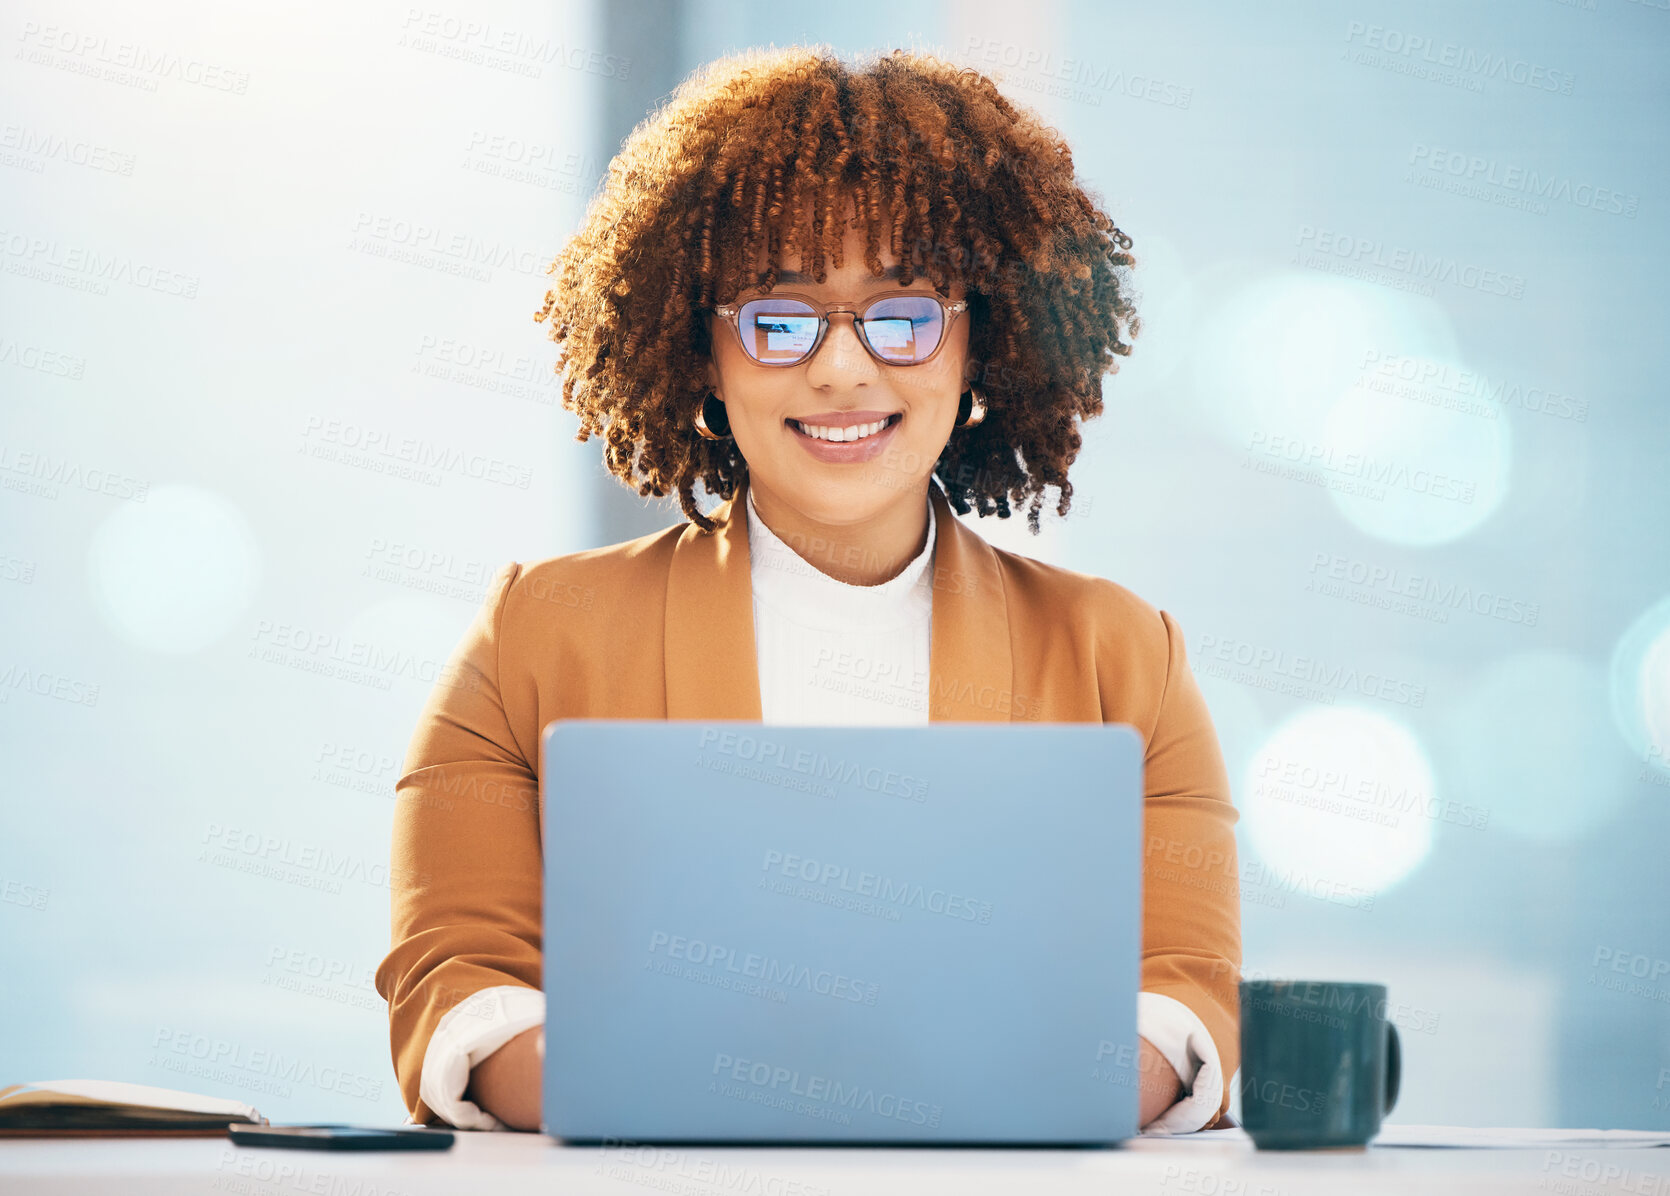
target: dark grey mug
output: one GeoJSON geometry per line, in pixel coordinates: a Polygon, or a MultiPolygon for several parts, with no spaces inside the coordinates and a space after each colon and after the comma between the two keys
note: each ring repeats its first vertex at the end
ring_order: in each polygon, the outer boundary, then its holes
{"type": "Polygon", "coordinates": [[[1397,1029],[1387,1018],[1387,989],[1381,984],[1285,980],[1242,980],[1239,985],[1241,1058],[1240,1065],[1241,1123],[1259,1149],[1314,1149],[1365,1145],[1379,1131],[1383,1118],[1395,1107],[1400,1082],[1401,1054],[1397,1029]]]}

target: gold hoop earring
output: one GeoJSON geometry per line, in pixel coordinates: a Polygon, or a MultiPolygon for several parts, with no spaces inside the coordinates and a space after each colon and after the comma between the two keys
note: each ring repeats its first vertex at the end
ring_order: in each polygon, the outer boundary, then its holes
{"type": "Polygon", "coordinates": [[[959,401],[958,420],[954,426],[958,428],[969,428],[977,426],[983,421],[986,415],[986,406],[982,393],[976,388],[971,387],[963,396],[968,402],[959,401]]]}
{"type": "Polygon", "coordinates": [[[713,441],[718,441],[727,438],[731,432],[724,402],[720,400],[710,391],[704,398],[698,410],[694,421],[696,430],[701,437],[713,441]],[[709,403],[716,404],[716,409],[710,413],[709,403]]]}

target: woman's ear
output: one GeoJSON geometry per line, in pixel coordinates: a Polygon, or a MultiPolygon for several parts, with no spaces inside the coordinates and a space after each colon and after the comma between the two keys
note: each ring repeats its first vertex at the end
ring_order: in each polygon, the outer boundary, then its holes
{"type": "Polygon", "coordinates": [[[710,355],[705,359],[705,372],[708,388],[723,401],[720,384],[719,374],[715,363],[710,355]]]}

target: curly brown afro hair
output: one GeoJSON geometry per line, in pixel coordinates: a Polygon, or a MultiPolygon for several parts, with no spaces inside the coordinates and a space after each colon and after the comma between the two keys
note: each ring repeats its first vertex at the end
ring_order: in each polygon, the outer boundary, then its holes
{"type": "Polygon", "coordinates": [[[838,261],[845,220],[866,229],[865,261],[874,277],[885,274],[879,255],[884,236],[902,284],[923,275],[943,291],[955,280],[966,286],[972,318],[968,353],[989,410],[982,424],[954,431],[933,469],[956,512],[1007,517],[1029,499],[1028,526],[1037,533],[1045,486],[1059,487],[1058,515],[1068,512],[1072,490],[1066,474],[1082,443],[1076,422],[1101,413],[1101,377],[1116,370],[1139,326],[1130,294],[1131,241],[1075,181],[1072,155],[1059,133],[1004,97],[989,77],[929,54],[896,50],[847,66],[824,46],[740,52],[700,68],[626,138],[579,229],[547,270],[558,279],[535,316],[558,344],[563,405],[580,416],[579,442],[603,435],[608,469],[645,497],[677,492],[685,515],[705,532],[714,527],[695,504],[694,485],[728,499],[748,467],[733,441],[701,439],[693,424],[707,391],[708,313],[747,287],[772,288],[787,256],[801,255],[802,271],[822,281],[825,261],[838,261]]]}

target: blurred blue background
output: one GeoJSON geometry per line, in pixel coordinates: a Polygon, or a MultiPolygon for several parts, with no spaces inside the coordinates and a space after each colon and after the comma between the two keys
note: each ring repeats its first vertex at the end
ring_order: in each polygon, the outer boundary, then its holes
{"type": "Polygon", "coordinates": [[[1229,759],[1239,809],[1246,974],[1384,980],[1407,1046],[1401,1122],[1670,1128],[1670,501],[1663,264],[1670,251],[1670,9],[1636,0],[1455,4],[944,2],[381,5],[120,5],[77,0],[12,11],[0,126],[0,754],[0,1083],[90,1075],[241,1097],[275,1120],[401,1120],[373,970],[387,947],[387,854],[394,781],[421,702],[499,565],[618,541],[681,519],[612,481],[559,404],[539,307],[544,274],[623,135],[695,65],[744,46],[825,41],[844,54],[909,45],[965,60],[1063,131],[1082,179],[1134,240],[1143,328],[1074,469],[1075,508],[1033,538],[1020,520],[969,520],[995,544],[1119,581],[1179,617],[1229,759]],[[451,466],[401,467],[406,443],[457,452],[451,466]]]}

